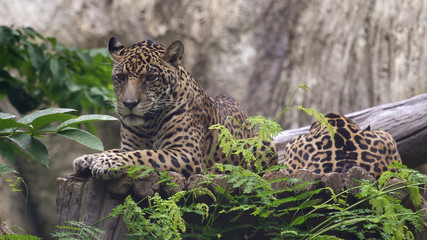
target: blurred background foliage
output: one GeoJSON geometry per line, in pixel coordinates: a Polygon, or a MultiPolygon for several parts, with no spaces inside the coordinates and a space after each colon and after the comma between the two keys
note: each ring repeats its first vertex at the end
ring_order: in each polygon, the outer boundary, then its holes
{"type": "Polygon", "coordinates": [[[22,114],[38,109],[53,106],[72,108],[80,111],[84,110],[88,112],[102,112],[109,108],[109,103],[113,95],[113,90],[110,78],[112,63],[105,48],[91,49],[78,49],[57,43],[56,38],[46,38],[41,35],[31,28],[12,28],[5,26],[0,26],[0,98],[7,96],[12,105],[22,114]]]}
{"type": "MultiPolygon", "coordinates": [[[[62,131],[55,131],[63,121],[73,121],[80,118],[90,118],[99,120],[105,118],[112,120],[113,118],[102,115],[81,115],[89,113],[103,113],[112,111],[113,88],[111,81],[111,71],[113,64],[108,55],[106,48],[77,48],[57,43],[56,38],[48,38],[29,27],[18,27],[0,26],[0,113],[0,126],[0,174],[17,171],[28,184],[29,197],[27,202],[23,202],[17,194],[12,194],[5,182],[0,182],[0,220],[11,226],[24,226],[24,222],[29,220],[30,224],[25,230],[30,233],[49,238],[48,233],[54,230],[56,216],[55,198],[56,187],[55,178],[72,174],[72,159],[85,153],[92,153],[96,150],[86,147],[98,142],[98,151],[103,149],[102,143],[89,133],[82,130],[80,125],[75,128],[65,129],[67,136],[61,135],[62,131]],[[28,219],[23,212],[30,205],[28,219]],[[62,113],[62,111],[73,111],[72,115],[62,113]],[[30,118],[35,121],[25,121],[30,118]],[[34,164],[39,161],[43,164],[34,164]],[[76,144],[73,140],[83,145],[76,144]]],[[[113,134],[119,131],[118,126],[113,123],[102,125],[101,140],[114,139],[106,146],[107,150],[120,139],[113,134]]],[[[95,125],[86,122],[84,128],[96,134],[95,125]]]]}

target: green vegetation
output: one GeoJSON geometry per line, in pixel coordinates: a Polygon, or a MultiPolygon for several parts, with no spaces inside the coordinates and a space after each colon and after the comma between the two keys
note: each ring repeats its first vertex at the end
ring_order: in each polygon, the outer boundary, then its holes
{"type": "MultiPolygon", "coordinates": [[[[87,123],[95,121],[117,120],[113,117],[102,115],[87,115],[78,117],[69,113],[83,110],[91,112],[98,111],[106,111],[107,103],[113,96],[112,85],[110,79],[111,61],[107,56],[106,49],[77,49],[56,43],[56,38],[45,38],[31,28],[12,28],[5,26],[0,26],[0,98],[7,97],[14,107],[21,113],[33,112],[15,121],[16,116],[8,113],[0,113],[0,154],[11,162],[15,164],[15,153],[23,154],[28,159],[35,160],[48,167],[50,159],[45,146],[39,139],[49,135],[59,135],[76,141],[91,148],[102,151],[103,147],[102,142],[92,134],[77,127],[78,124],[87,123]],[[52,108],[40,110],[51,106],[68,107],[66,108],[52,108]]],[[[11,167],[0,163],[0,174],[15,171],[11,167]]],[[[95,132],[94,126],[89,125],[91,132],[95,132]]]]}
{"type": "Polygon", "coordinates": [[[85,110],[89,112],[100,112],[105,110],[108,106],[107,102],[111,100],[113,95],[113,90],[110,77],[112,62],[108,57],[106,49],[77,49],[56,43],[56,38],[45,38],[31,28],[23,28],[15,29],[0,25],[0,98],[7,96],[15,108],[22,114],[35,110],[55,106],[77,109],[78,111],[85,110]]]}
{"type": "Polygon", "coordinates": [[[89,226],[86,225],[82,223],[74,221],[69,221],[71,222],[65,222],[69,225],[65,226],[58,226],[59,229],[65,230],[66,231],[53,233],[52,236],[53,237],[64,240],[66,239],[71,240],[71,239],[86,240],[90,240],[94,239],[98,240],[100,239],[99,234],[103,232],[102,231],[96,228],[89,226]]]}
{"type": "MultiPolygon", "coordinates": [[[[91,133],[76,127],[79,124],[87,123],[95,121],[107,121],[116,120],[116,118],[105,115],[85,115],[77,117],[68,113],[76,111],[72,109],[56,108],[48,108],[50,109],[36,111],[18,120],[14,120],[15,116],[7,113],[0,113],[0,154],[8,159],[13,163],[15,162],[15,153],[23,154],[28,159],[32,159],[37,161],[48,167],[50,160],[48,152],[44,144],[37,138],[41,138],[47,135],[59,135],[76,141],[84,145],[103,152],[103,145],[101,141],[91,133]]],[[[4,164],[0,164],[0,174],[14,171],[12,168],[4,164]]]]}
{"type": "MultiPolygon", "coordinates": [[[[84,225],[80,228],[70,229],[69,234],[76,234],[87,228],[93,228],[100,222],[112,217],[122,216],[129,231],[128,239],[218,239],[224,236],[238,238],[244,233],[251,238],[258,239],[350,239],[414,239],[413,230],[421,231],[427,224],[422,218],[419,190],[427,181],[426,176],[396,163],[394,172],[387,172],[375,183],[361,181],[361,185],[335,193],[329,188],[305,190],[310,183],[295,179],[285,178],[270,180],[265,180],[256,173],[238,166],[218,165],[227,174],[219,175],[210,174],[200,179],[200,184],[190,191],[181,191],[165,199],[157,194],[135,202],[130,196],[107,217],[88,226],[84,225]],[[413,191],[411,198],[414,209],[405,208],[400,201],[395,198],[393,194],[400,190],[413,191]],[[291,187],[282,189],[272,189],[271,183],[286,182],[291,187]],[[391,177],[402,180],[399,184],[384,185],[391,177]],[[213,202],[209,205],[200,201],[201,197],[213,202]],[[214,178],[221,179],[225,184],[219,184],[214,178]],[[350,193],[355,190],[360,192],[355,196],[350,193]]],[[[276,171],[281,168],[277,166],[267,171],[276,171]]],[[[75,237],[65,239],[93,239],[75,237]]]]}
{"type": "MultiPolygon", "coordinates": [[[[29,190],[27,185],[23,179],[22,177],[15,177],[15,180],[9,179],[6,180],[6,182],[9,182],[9,186],[13,192],[18,192],[23,200],[25,201],[25,218],[26,224],[25,222],[26,228],[27,230],[28,228],[28,204],[29,190]],[[22,189],[22,185],[23,187],[26,193],[23,193],[22,189]]],[[[18,228],[24,232],[26,230],[18,228]]]]}
{"type": "MultiPolygon", "coordinates": [[[[103,151],[103,144],[97,137],[90,133],[77,127],[80,124],[90,123],[96,121],[107,121],[116,120],[116,118],[109,116],[97,114],[77,116],[68,113],[77,111],[72,109],[58,108],[50,108],[48,109],[36,111],[16,121],[14,115],[0,112],[0,154],[7,159],[13,164],[15,163],[16,154],[21,154],[27,159],[39,162],[48,167],[50,161],[49,154],[45,145],[38,139],[43,138],[47,135],[56,135],[66,137],[96,150],[103,151]]],[[[29,194],[28,187],[22,177],[15,177],[15,180],[7,179],[13,192],[19,192],[25,203],[25,211],[26,229],[28,229],[28,206],[29,194]]],[[[0,239],[40,239],[36,237],[26,234],[8,234],[0,237],[0,239]]],[[[0,163],[0,178],[3,174],[10,173],[17,173],[11,166],[0,163]]],[[[23,229],[15,226],[18,231],[27,232],[23,229]]]]}
{"type": "MultiPolygon", "coordinates": [[[[19,119],[13,114],[0,112],[0,154],[13,165],[16,159],[16,154],[23,155],[26,159],[39,162],[48,167],[50,160],[46,147],[40,139],[46,138],[47,135],[56,135],[65,137],[76,141],[91,148],[101,151],[103,150],[103,144],[93,133],[96,133],[95,128],[90,123],[94,121],[104,121],[117,120],[114,117],[94,114],[78,116],[70,114],[84,110],[89,112],[104,111],[108,108],[108,102],[113,96],[112,86],[110,78],[111,61],[107,56],[106,49],[94,49],[90,50],[78,49],[58,44],[54,38],[45,38],[30,28],[23,28],[15,29],[0,25],[0,99],[7,97],[11,104],[22,114],[32,112],[19,119]],[[86,124],[92,133],[79,128],[80,124],[86,124]],[[51,106],[68,107],[76,108],[51,108],[51,106]]],[[[16,180],[6,179],[13,192],[19,192],[25,202],[26,228],[28,230],[28,221],[27,212],[29,196],[28,187],[22,177],[16,177],[16,180]]],[[[11,228],[26,233],[1,235],[0,239],[40,239],[37,237],[28,235],[25,230],[15,225],[11,228]]],[[[8,173],[16,173],[13,167],[0,163],[0,175],[8,173]]]]}

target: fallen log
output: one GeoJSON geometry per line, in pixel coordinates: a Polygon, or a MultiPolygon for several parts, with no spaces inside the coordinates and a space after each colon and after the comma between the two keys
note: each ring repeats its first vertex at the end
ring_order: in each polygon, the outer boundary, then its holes
{"type": "MultiPolygon", "coordinates": [[[[87,178],[72,176],[57,179],[57,207],[58,225],[66,225],[66,221],[78,221],[90,225],[108,216],[117,205],[121,204],[126,196],[130,195],[137,199],[141,199],[148,196],[153,196],[155,192],[166,198],[181,190],[190,190],[199,184],[217,194],[216,186],[222,186],[224,189],[227,182],[219,176],[213,179],[211,184],[204,183],[205,177],[200,175],[196,175],[186,179],[178,173],[171,173],[173,183],[177,184],[176,189],[172,191],[166,183],[158,184],[159,176],[155,173],[150,173],[142,178],[133,180],[128,177],[124,177],[118,180],[107,181],[97,180],[92,177],[87,178]]],[[[360,185],[360,180],[376,181],[371,175],[360,167],[354,167],[349,169],[347,173],[332,173],[322,176],[308,170],[301,169],[289,174],[287,170],[281,170],[264,174],[263,179],[272,181],[271,186],[274,190],[288,189],[302,182],[310,183],[301,188],[297,188],[295,193],[286,191],[279,194],[277,198],[285,198],[303,191],[309,191],[321,188],[326,189],[331,189],[335,195],[346,189],[360,185]],[[303,182],[290,181],[286,179],[299,179],[303,182]]],[[[127,239],[128,230],[121,218],[109,218],[94,225],[104,232],[100,236],[101,240],[114,239],[127,239]]],[[[402,201],[406,207],[413,208],[407,191],[394,192],[396,198],[402,201]]],[[[192,224],[200,224],[200,216],[184,215],[185,222],[192,224]]],[[[256,224],[256,219],[249,216],[238,219],[240,225],[256,224]]],[[[229,222],[238,213],[232,212],[221,216],[221,222],[229,222]]],[[[212,205],[211,197],[198,196],[196,201],[212,205]]],[[[230,188],[228,193],[235,195],[242,194],[244,190],[241,186],[237,188],[230,188]]],[[[224,233],[221,239],[236,239],[235,233],[224,233]]],[[[427,232],[415,232],[416,239],[425,239],[427,232]]],[[[322,195],[325,200],[330,198],[332,192],[325,190],[322,195]]],[[[427,202],[422,198],[422,209],[427,215],[427,202]]],[[[354,197],[360,190],[354,189],[349,192],[354,197]]],[[[394,184],[398,179],[390,179],[388,184],[394,184]]],[[[296,217],[290,214],[289,219],[296,217]]],[[[264,239],[262,234],[259,238],[264,239]]],[[[289,208],[289,205],[283,205],[289,208]]]]}
{"type": "MultiPolygon", "coordinates": [[[[411,168],[415,168],[427,163],[427,94],[422,94],[406,100],[377,106],[363,110],[344,115],[350,118],[362,129],[370,126],[371,130],[384,130],[391,134],[394,138],[397,144],[400,155],[404,164],[411,168]]],[[[286,144],[295,137],[309,132],[310,126],[306,126],[301,128],[288,130],[283,131],[281,135],[277,136],[275,139],[279,154],[279,162],[283,161],[284,152],[286,144]]]]}

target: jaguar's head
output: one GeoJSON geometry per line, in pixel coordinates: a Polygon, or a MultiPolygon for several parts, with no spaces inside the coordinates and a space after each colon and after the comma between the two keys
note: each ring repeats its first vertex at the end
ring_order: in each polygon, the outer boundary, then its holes
{"type": "Polygon", "coordinates": [[[117,97],[117,110],[124,124],[131,126],[137,126],[154,119],[163,111],[166,106],[173,103],[174,99],[174,88],[178,78],[178,69],[181,64],[181,60],[184,50],[183,44],[179,41],[173,42],[167,49],[151,40],[143,41],[128,47],[123,46],[116,38],[112,37],[109,41],[108,47],[109,53],[114,62],[114,68],[112,74],[112,78],[114,90],[117,97]]]}

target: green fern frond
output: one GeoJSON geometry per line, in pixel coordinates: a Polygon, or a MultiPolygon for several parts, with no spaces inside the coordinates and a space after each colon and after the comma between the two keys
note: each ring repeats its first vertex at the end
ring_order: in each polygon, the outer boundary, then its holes
{"type": "Polygon", "coordinates": [[[73,221],[65,221],[67,225],[63,226],[57,226],[57,227],[60,231],[54,232],[56,233],[51,234],[52,237],[56,237],[60,240],[100,240],[100,236],[103,232],[103,231],[99,229],[92,226],[87,225],[81,222],[73,221]]]}

